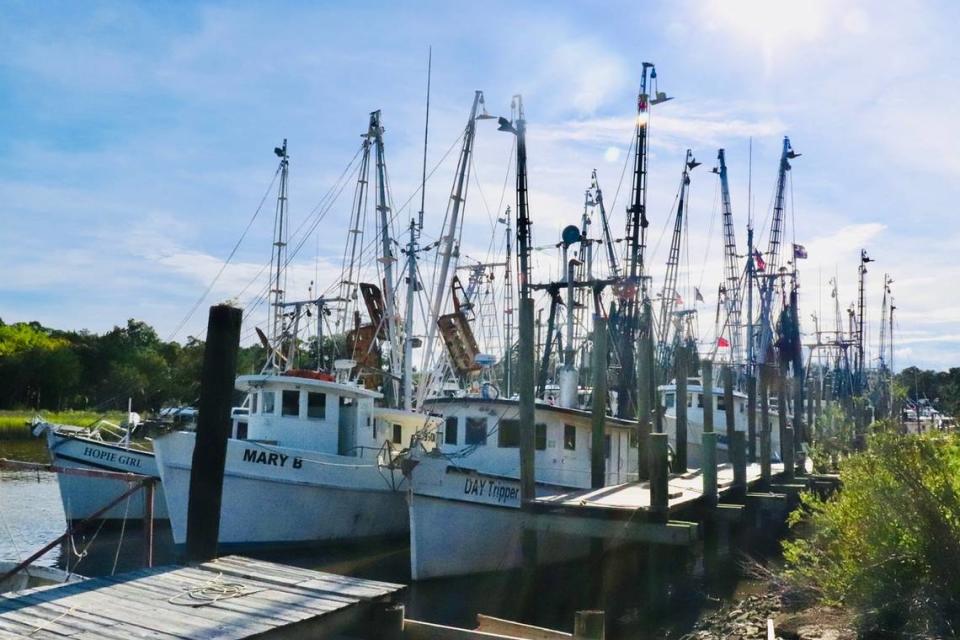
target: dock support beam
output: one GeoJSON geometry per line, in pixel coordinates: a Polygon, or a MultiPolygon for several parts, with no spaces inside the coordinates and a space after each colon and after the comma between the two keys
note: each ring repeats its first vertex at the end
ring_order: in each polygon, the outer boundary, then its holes
{"type": "Polygon", "coordinates": [[[735,431],[730,442],[730,447],[734,477],[733,482],[734,490],[733,492],[739,499],[746,495],[747,489],[746,456],[746,446],[744,433],[741,431],[735,431]]]}
{"type": "Polygon", "coordinates": [[[726,433],[728,443],[732,440],[733,434],[736,430],[736,412],[734,396],[734,376],[732,368],[728,365],[724,365],[722,369],[722,378],[724,393],[724,398],[726,433]]]}
{"type": "Polygon", "coordinates": [[[714,432],[714,409],[715,403],[713,391],[713,374],[712,361],[706,358],[701,361],[701,369],[703,396],[703,433],[714,432]]]}
{"type": "Polygon", "coordinates": [[[788,413],[787,392],[786,388],[787,384],[787,371],[785,367],[781,367],[776,378],[776,387],[778,402],[778,420],[780,440],[780,457],[782,461],[786,458],[785,445],[785,432],[789,424],[787,415],[788,413]]]}
{"type": "Polygon", "coordinates": [[[608,357],[607,340],[607,319],[597,314],[594,318],[593,339],[592,376],[593,380],[591,434],[591,488],[598,489],[605,485],[606,474],[605,463],[606,462],[604,441],[607,403],[607,361],[608,357]]]}
{"type": "Polygon", "coordinates": [[[665,522],[668,518],[669,506],[668,473],[667,455],[668,447],[668,435],[664,433],[654,433],[649,436],[650,449],[650,481],[651,521],[665,522]]]}
{"type": "Polygon", "coordinates": [[[151,478],[143,482],[143,489],[144,509],[143,522],[144,566],[147,568],[153,568],[154,534],[154,516],[155,480],[151,478]]]}
{"type": "Polygon", "coordinates": [[[242,317],[242,310],[229,305],[217,305],[210,308],[201,377],[198,423],[192,460],[188,507],[186,550],[188,560],[194,562],[208,561],[216,557],[221,511],[224,470],[228,439],[231,431],[231,411],[242,317]]]}
{"type": "Polygon", "coordinates": [[[675,411],[676,440],[675,445],[675,470],[682,472],[687,469],[687,451],[688,447],[687,436],[687,404],[688,400],[687,381],[687,350],[686,346],[680,346],[675,355],[676,402],[675,411]]]}

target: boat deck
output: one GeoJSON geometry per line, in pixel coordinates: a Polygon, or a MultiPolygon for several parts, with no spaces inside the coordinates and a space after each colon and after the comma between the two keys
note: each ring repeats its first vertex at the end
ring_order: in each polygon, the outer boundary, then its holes
{"type": "Polygon", "coordinates": [[[228,556],[193,566],[170,566],[136,571],[112,577],[93,578],[76,583],[42,587],[0,597],[0,640],[30,638],[34,640],[82,640],[131,638],[160,640],[313,637],[326,637],[352,626],[403,589],[403,585],[347,577],[235,556],[228,556]]]}
{"type": "MultiPolygon", "coordinates": [[[[538,505],[579,509],[620,510],[631,511],[648,510],[651,505],[649,481],[619,484],[596,489],[587,489],[548,496],[536,499],[538,505]]],[[[701,470],[692,470],[684,474],[675,474],[670,476],[668,481],[669,499],[669,508],[671,512],[684,509],[701,498],[703,485],[701,470]]],[[[733,466],[727,463],[717,465],[717,487],[720,498],[730,491],[733,485],[734,475],[733,466]]],[[[746,476],[748,487],[761,479],[761,465],[757,463],[749,463],[746,469],[746,476]]],[[[771,474],[775,476],[783,471],[783,465],[775,462],[771,467],[771,474]]]]}

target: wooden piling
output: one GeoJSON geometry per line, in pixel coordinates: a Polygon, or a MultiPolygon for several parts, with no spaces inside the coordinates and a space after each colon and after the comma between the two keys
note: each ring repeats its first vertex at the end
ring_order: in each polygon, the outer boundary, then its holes
{"type": "Polygon", "coordinates": [[[604,640],[605,636],[605,611],[593,610],[575,612],[574,631],[573,636],[574,640],[604,640]]]}
{"type": "Polygon", "coordinates": [[[192,462],[188,504],[186,551],[189,561],[200,562],[212,559],[216,556],[221,510],[223,480],[227,443],[231,430],[231,412],[242,315],[241,309],[228,305],[217,305],[210,308],[201,377],[198,420],[192,462]]]}
{"type": "Polygon", "coordinates": [[[784,439],[782,448],[784,452],[783,462],[784,464],[784,477],[786,482],[792,482],[795,478],[795,459],[794,440],[795,432],[793,428],[788,426],[784,430],[784,439]]]}
{"type": "Polygon", "coordinates": [[[712,361],[705,358],[701,362],[701,372],[703,395],[703,433],[714,432],[714,408],[715,402],[713,392],[713,374],[712,361]]]}
{"type": "Polygon", "coordinates": [[[703,482],[703,492],[704,500],[707,506],[712,507],[716,506],[718,498],[717,491],[717,455],[716,451],[717,433],[704,431],[702,435],[702,463],[701,470],[703,482]]]}
{"type": "Polygon", "coordinates": [[[769,410],[769,397],[770,367],[763,364],[760,368],[760,391],[761,416],[760,433],[760,449],[761,481],[764,487],[768,487],[771,480],[771,447],[770,436],[771,430],[769,410]]]}
{"type": "Polygon", "coordinates": [[[534,466],[535,446],[535,397],[533,373],[534,364],[533,347],[533,299],[523,298],[519,304],[517,382],[519,394],[520,446],[521,503],[526,503],[535,499],[535,470],[534,466]]]}
{"type": "Polygon", "coordinates": [[[143,538],[144,566],[150,569],[153,565],[154,535],[154,509],[155,487],[155,480],[151,478],[143,483],[144,512],[143,519],[143,538]]]}
{"type": "Polygon", "coordinates": [[[639,353],[638,400],[638,479],[645,480],[649,478],[648,436],[654,429],[653,425],[656,408],[658,404],[654,360],[654,352],[652,332],[652,311],[650,299],[646,298],[643,302],[641,322],[639,353]]]}
{"type": "Polygon", "coordinates": [[[747,386],[747,436],[748,456],[751,463],[757,461],[757,447],[756,443],[757,437],[757,379],[753,372],[753,366],[750,364],[750,371],[747,376],[746,382],[747,386]]]}
{"type": "Polygon", "coordinates": [[[775,383],[778,402],[778,421],[780,440],[780,456],[781,460],[785,458],[785,450],[784,445],[786,429],[789,425],[787,414],[788,410],[786,386],[787,384],[786,367],[781,367],[778,372],[775,383]]]}
{"type": "Polygon", "coordinates": [[[722,371],[724,394],[726,429],[727,443],[731,441],[736,430],[736,412],[734,396],[734,373],[732,369],[729,365],[724,365],[722,371]]]}
{"type": "Polygon", "coordinates": [[[741,431],[735,431],[729,444],[734,474],[733,486],[735,495],[741,497],[745,495],[747,491],[747,474],[746,449],[745,434],[741,431]]]}
{"type": "Polygon", "coordinates": [[[595,489],[604,487],[606,478],[605,440],[604,442],[607,401],[607,361],[608,357],[607,340],[607,319],[597,314],[594,318],[593,339],[592,376],[593,380],[591,429],[591,487],[595,489]]]}
{"type": "Polygon", "coordinates": [[[649,436],[650,476],[651,520],[666,522],[668,518],[669,503],[668,480],[669,473],[667,456],[668,452],[668,435],[664,433],[654,433],[649,436]]]}
{"type": "Polygon", "coordinates": [[[675,374],[676,386],[675,420],[676,430],[675,453],[674,469],[681,472],[687,470],[687,452],[688,448],[687,435],[687,414],[688,402],[687,379],[687,350],[686,346],[680,346],[675,355],[675,374]]]}

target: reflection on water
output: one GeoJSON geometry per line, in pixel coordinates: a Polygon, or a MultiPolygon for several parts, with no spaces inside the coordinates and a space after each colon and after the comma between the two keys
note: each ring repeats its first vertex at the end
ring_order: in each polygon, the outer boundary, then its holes
{"type": "MultiPolygon", "coordinates": [[[[472,627],[477,612],[570,631],[576,609],[604,609],[607,613],[608,638],[660,638],[681,636],[701,616],[752,583],[743,580],[735,554],[696,550],[657,549],[656,556],[659,577],[654,579],[650,564],[650,549],[640,545],[605,554],[602,558],[542,569],[526,584],[521,571],[427,581],[410,585],[404,596],[408,617],[433,622],[472,627]]],[[[0,472],[0,560],[16,560],[27,556],[60,535],[66,527],[55,474],[45,472],[0,472]]],[[[56,566],[94,577],[143,567],[142,531],[137,521],[124,530],[90,530],[57,547],[37,562],[43,566],[56,566]]],[[[366,578],[410,584],[408,546],[402,542],[317,549],[307,551],[246,554],[305,567],[366,578]]],[[[0,457],[45,461],[43,442],[35,441],[0,441],[0,457]]],[[[156,526],[154,558],[155,565],[177,562],[178,557],[167,524],[156,526]]],[[[777,545],[769,536],[740,541],[746,547],[768,557],[776,552],[777,545]]]]}

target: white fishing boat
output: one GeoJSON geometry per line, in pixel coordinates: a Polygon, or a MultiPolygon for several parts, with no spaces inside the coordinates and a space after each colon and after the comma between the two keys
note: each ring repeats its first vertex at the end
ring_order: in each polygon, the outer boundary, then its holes
{"type": "MultiPolygon", "coordinates": [[[[408,530],[404,477],[399,468],[398,455],[412,440],[429,442],[428,428],[435,422],[423,415],[407,411],[376,408],[374,404],[382,395],[354,383],[311,372],[292,371],[239,376],[236,389],[248,393],[246,424],[237,436],[228,440],[225,465],[219,543],[239,547],[296,545],[405,535],[408,530]]],[[[176,545],[185,543],[190,477],[195,437],[194,432],[174,432],[157,438],[155,445],[176,545]]]]}
{"type": "MultiPolygon", "coordinates": [[[[414,580],[510,569],[520,567],[520,543],[524,514],[520,508],[519,435],[518,404],[516,400],[464,397],[429,399],[425,404],[432,414],[443,414],[434,450],[416,449],[411,453],[409,500],[411,557],[411,576],[414,580]]],[[[535,479],[538,498],[591,487],[591,413],[582,410],[538,403],[536,407],[535,479]]],[[[605,485],[616,485],[637,480],[638,460],[635,423],[607,416],[604,437],[605,460],[605,485]]],[[[579,557],[589,552],[589,540],[539,533],[538,562],[547,564],[579,557]]]]}
{"type": "MultiPolygon", "coordinates": [[[[712,399],[714,411],[714,430],[717,434],[718,461],[728,463],[728,442],[726,422],[726,410],[724,390],[720,387],[714,387],[711,395],[704,391],[702,380],[697,377],[689,377],[687,381],[687,451],[689,468],[697,468],[701,467],[703,423],[703,415],[706,404],[712,399]]],[[[676,380],[668,384],[658,386],[661,404],[664,408],[664,429],[668,434],[671,447],[676,451],[676,410],[677,401],[676,380]]],[[[740,391],[734,390],[734,404],[735,430],[746,433],[748,429],[747,395],[740,391]]],[[[780,443],[777,408],[773,397],[770,411],[771,429],[771,461],[780,462],[780,443]]],[[[758,411],[757,422],[758,435],[760,427],[760,416],[758,411]]]]}
{"type": "MultiPolygon", "coordinates": [[[[51,462],[57,468],[94,469],[143,475],[159,479],[156,461],[153,452],[145,445],[132,441],[129,427],[122,427],[102,420],[90,429],[75,426],[54,424],[39,420],[34,425],[34,435],[45,437],[51,462]]],[[[130,488],[125,481],[58,472],[58,484],[67,521],[85,520],[130,488]]],[[[138,520],[144,516],[144,493],[138,491],[106,512],[101,519],[118,522],[125,519],[138,520]]],[[[154,497],[154,519],[161,520],[168,518],[162,487],[158,485],[154,497]]]]}

